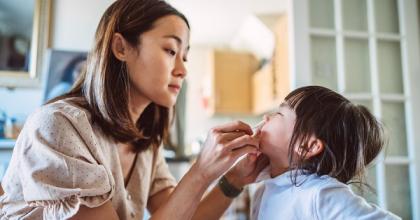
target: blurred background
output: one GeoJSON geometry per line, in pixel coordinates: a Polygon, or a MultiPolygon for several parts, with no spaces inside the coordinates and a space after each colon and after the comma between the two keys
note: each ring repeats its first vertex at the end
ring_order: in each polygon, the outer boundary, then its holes
{"type": "MultiPolygon", "coordinates": [[[[350,100],[368,107],[384,125],[388,142],[386,149],[369,170],[368,181],[375,191],[362,194],[370,201],[395,213],[405,219],[420,220],[420,110],[420,51],[419,10],[420,0],[176,0],[167,0],[186,15],[191,24],[191,48],[187,65],[188,75],[176,106],[175,122],[172,127],[170,139],[165,142],[167,160],[174,175],[180,179],[198,153],[208,130],[215,125],[239,119],[253,125],[257,124],[265,113],[272,111],[279,105],[286,94],[297,87],[314,84],[328,87],[342,94],[350,100]]],[[[101,15],[114,0],[0,0],[0,181],[8,165],[15,141],[27,116],[47,100],[68,90],[82,68],[87,54],[92,46],[94,33],[101,15]]],[[[251,186],[235,202],[225,214],[224,219],[248,219],[249,207],[253,190],[251,186]]]]}

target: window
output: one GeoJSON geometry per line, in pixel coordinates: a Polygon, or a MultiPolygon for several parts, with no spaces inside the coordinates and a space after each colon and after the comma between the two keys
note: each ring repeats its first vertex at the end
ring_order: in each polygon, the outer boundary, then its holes
{"type": "Polygon", "coordinates": [[[297,87],[309,84],[315,84],[325,86],[339,92],[354,102],[365,105],[377,116],[384,125],[388,140],[385,151],[379,156],[375,166],[368,170],[368,181],[376,190],[376,194],[369,193],[364,196],[370,201],[395,213],[405,219],[420,219],[419,191],[420,187],[419,174],[419,161],[420,138],[414,135],[419,133],[420,119],[414,112],[420,112],[420,90],[415,88],[415,79],[419,79],[419,37],[416,0],[298,0],[291,2],[293,9],[293,26],[294,44],[293,71],[296,79],[295,83],[297,87]]]}

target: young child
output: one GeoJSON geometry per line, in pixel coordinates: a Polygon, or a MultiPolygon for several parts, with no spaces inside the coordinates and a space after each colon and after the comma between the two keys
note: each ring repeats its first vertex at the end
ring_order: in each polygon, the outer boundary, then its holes
{"type": "Polygon", "coordinates": [[[268,220],[279,219],[401,219],[393,214],[367,202],[361,197],[354,194],[348,184],[353,181],[363,185],[365,168],[380,152],[383,146],[382,131],[381,125],[375,118],[364,106],[356,105],[337,93],[326,88],[318,86],[309,86],[297,89],[288,95],[275,114],[264,116],[265,123],[261,129],[260,151],[268,157],[270,162],[270,178],[264,181],[264,185],[255,194],[252,210],[252,219],[268,220]]]}

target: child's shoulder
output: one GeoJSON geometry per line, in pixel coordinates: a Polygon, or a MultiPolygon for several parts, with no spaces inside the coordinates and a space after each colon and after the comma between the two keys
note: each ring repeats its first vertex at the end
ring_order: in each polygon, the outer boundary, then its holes
{"type": "Polygon", "coordinates": [[[307,174],[309,175],[300,176],[297,181],[296,183],[297,187],[302,187],[302,189],[305,189],[313,191],[319,191],[330,188],[337,188],[350,189],[349,186],[341,182],[334,178],[327,175],[324,175],[320,176],[316,174],[307,174]]]}
{"type": "Polygon", "coordinates": [[[367,201],[362,197],[353,192],[350,186],[341,182],[334,178],[322,176],[316,179],[318,180],[317,188],[314,194],[314,199],[313,204],[315,212],[319,219],[383,219],[400,219],[399,217],[367,201]]]}

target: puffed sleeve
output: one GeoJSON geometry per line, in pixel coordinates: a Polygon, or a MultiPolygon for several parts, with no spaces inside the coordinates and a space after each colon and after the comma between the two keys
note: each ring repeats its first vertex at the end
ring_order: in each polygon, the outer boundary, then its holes
{"type": "Polygon", "coordinates": [[[76,108],[65,108],[60,110],[46,107],[32,115],[27,122],[23,132],[30,137],[17,144],[25,146],[18,149],[20,156],[19,167],[20,171],[19,176],[21,180],[24,200],[32,207],[43,207],[44,219],[67,219],[74,215],[78,212],[80,205],[95,207],[102,205],[112,197],[114,189],[114,181],[110,172],[101,162],[91,126],[84,112],[76,108]]]}
{"type": "Polygon", "coordinates": [[[160,147],[155,149],[154,161],[152,175],[150,192],[149,193],[149,198],[162,190],[163,190],[170,187],[175,187],[176,183],[176,182],[174,178],[170,172],[167,164],[163,155],[163,149],[164,148],[160,147]]]}
{"type": "Polygon", "coordinates": [[[317,214],[318,219],[326,220],[331,219],[344,219],[371,220],[375,219],[394,220],[402,219],[401,218],[385,210],[384,210],[373,204],[370,204],[361,197],[353,193],[348,186],[343,186],[333,185],[324,187],[316,194],[316,200],[314,209],[317,214]]]}

